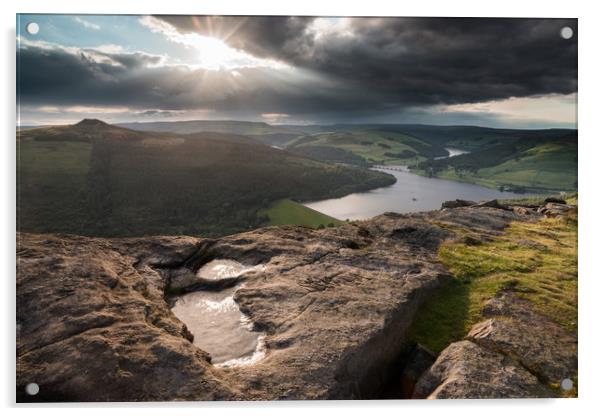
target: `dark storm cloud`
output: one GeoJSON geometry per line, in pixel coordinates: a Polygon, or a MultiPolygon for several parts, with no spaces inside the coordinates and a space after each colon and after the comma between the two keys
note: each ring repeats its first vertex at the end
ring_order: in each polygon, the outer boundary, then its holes
{"type": "Polygon", "coordinates": [[[291,68],[250,67],[216,71],[166,64],[163,57],[139,52],[108,51],[70,48],[23,42],[18,50],[19,96],[23,106],[126,106],[140,114],[147,110],[162,110],[156,116],[167,116],[169,111],[208,109],[221,112],[227,117],[257,116],[263,113],[284,113],[319,122],[352,122],[370,119],[395,120],[412,110],[440,104],[472,103],[504,98],[573,93],[577,90],[577,20],[536,19],[352,18],[346,27],[324,28],[324,21],[309,17],[220,17],[158,16],[182,33],[192,32],[219,37],[232,46],[257,57],[274,59],[287,63],[291,68]],[[570,25],[576,33],[572,40],[561,39],[560,29],[570,25]]]}
{"type": "Polygon", "coordinates": [[[233,47],[246,51],[258,57],[271,57],[281,60],[293,60],[300,48],[305,49],[311,46],[313,42],[310,36],[305,36],[306,29],[315,18],[311,17],[257,16],[195,16],[162,15],[154,17],[162,19],[183,33],[197,33],[208,36],[216,37],[224,40],[233,47]]]}
{"type": "MultiPolygon", "coordinates": [[[[214,71],[202,69],[193,70],[185,66],[153,65],[161,61],[157,58],[144,54],[106,53],[57,47],[44,47],[34,44],[21,47],[18,52],[18,95],[22,104],[29,107],[42,106],[95,106],[99,107],[122,106],[141,111],[137,114],[165,116],[172,110],[205,109],[242,114],[254,114],[272,112],[276,109],[302,114],[309,114],[322,107],[338,110],[353,110],[363,101],[371,101],[369,96],[360,98],[334,83],[306,74],[283,75],[282,70],[270,68],[239,68],[235,71],[214,71]]],[[[379,97],[375,95],[372,99],[376,103],[379,97]]]]}
{"type": "Polygon", "coordinates": [[[398,103],[401,107],[430,104],[467,103],[553,93],[566,94],[577,90],[577,35],[568,41],[560,37],[561,27],[570,26],[577,32],[577,19],[486,19],[462,18],[352,18],[347,30],[352,36],[346,36],[335,31],[316,38],[310,27],[315,18],[281,17],[224,17],[158,16],[183,32],[194,32],[219,36],[232,46],[260,57],[271,57],[339,79],[362,94],[367,90],[381,92],[386,103],[398,103]]]}

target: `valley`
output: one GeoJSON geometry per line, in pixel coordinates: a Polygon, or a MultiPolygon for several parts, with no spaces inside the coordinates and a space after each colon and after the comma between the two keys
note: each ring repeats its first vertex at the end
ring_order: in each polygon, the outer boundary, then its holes
{"type": "Polygon", "coordinates": [[[74,125],[30,128],[18,132],[19,227],[30,232],[58,232],[103,236],[180,235],[221,236],[269,225],[301,225],[314,228],[340,225],[346,219],[366,219],[386,211],[407,212],[436,209],[444,200],[458,198],[473,200],[515,198],[525,194],[569,192],[577,190],[576,132],[563,130],[527,131],[461,127],[390,125],[274,126],[265,123],[230,121],[197,121],[124,124],[116,127],[98,120],[85,120],[74,125]]]}
{"type": "Polygon", "coordinates": [[[125,124],[134,129],[149,131],[155,127],[167,132],[180,132],[219,131],[246,135],[254,140],[281,148],[298,155],[322,161],[364,167],[375,165],[401,165],[410,167],[412,172],[420,175],[476,184],[495,189],[519,192],[547,193],[576,191],[577,187],[577,131],[569,129],[535,129],[531,130],[501,129],[473,126],[442,126],[411,124],[345,124],[300,126],[288,125],[271,126],[265,123],[221,121],[195,121],[189,122],[139,123],[125,124]],[[447,148],[454,148],[468,153],[457,159],[444,160],[448,155],[447,148]]]}

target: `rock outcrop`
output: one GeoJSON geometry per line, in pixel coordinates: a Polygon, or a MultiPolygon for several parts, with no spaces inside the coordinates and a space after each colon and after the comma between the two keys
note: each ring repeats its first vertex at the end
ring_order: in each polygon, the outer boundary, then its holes
{"type": "Polygon", "coordinates": [[[446,399],[455,398],[513,398],[536,397],[550,397],[551,393],[542,385],[534,375],[530,373],[516,362],[503,355],[482,347],[468,340],[464,340],[452,344],[442,352],[435,363],[421,378],[414,391],[414,398],[446,399]]]}
{"type": "Polygon", "coordinates": [[[533,311],[527,302],[518,298],[511,292],[502,292],[486,303],[482,314],[490,319],[475,324],[464,340],[451,344],[439,356],[431,368],[422,375],[413,393],[414,398],[487,398],[554,397],[553,393],[548,386],[553,383],[560,384],[563,379],[574,377],[577,370],[577,339],[555,323],[533,311]]]}
{"type": "Polygon", "coordinates": [[[477,204],[477,202],[467,200],[455,199],[457,200],[452,200],[443,202],[441,206],[442,209],[449,208],[455,208],[472,206],[477,204]]]}
{"type": "Polygon", "coordinates": [[[560,216],[564,215],[569,211],[575,209],[575,205],[569,205],[565,203],[548,202],[543,206],[538,209],[539,213],[547,217],[551,217],[551,218],[560,216]]]}
{"type": "MultiPolygon", "coordinates": [[[[450,229],[458,226],[484,237],[500,233],[511,220],[533,221],[539,214],[523,215],[497,207],[484,205],[405,215],[387,213],[371,220],[320,230],[289,226],[264,228],[215,240],[187,237],[158,237],[119,239],[90,238],[68,235],[18,234],[17,315],[17,400],[86,401],[335,399],[375,398],[393,375],[388,372],[406,342],[406,332],[420,304],[451,277],[436,257],[441,241],[457,238],[450,229]],[[256,329],[265,333],[265,357],[254,365],[220,368],[211,364],[211,356],[193,345],[191,334],[169,309],[172,295],[198,289],[195,271],[213,259],[231,259],[247,265],[264,265],[239,277],[234,299],[256,329]],[[25,396],[24,385],[34,382],[40,386],[39,396],[25,396]]],[[[516,360],[524,344],[513,349],[502,349],[504,339],[498,336],[496,321],[442,354],[419,383],[421,391],[433,397],[431,386],[438,386],[436,397],[455,397],[463,390],[444,381],[454,374],[476,375],[485,382],[493,367],[510,382],[517,377],[524,381],[525,394],[539,395],[540,383],[523,365],[539,366],[542,375],[554,377],[564,369],[550,364],[549,350],[516,360]],[[459,359],[474,356],[469,364],[460,364],[459,359]]],[[[490,395],[514,395],[514,390],[491,390],[490,395]]],[[[465,397],[490,394],[480,391],[464,390],[465,397]]]]}

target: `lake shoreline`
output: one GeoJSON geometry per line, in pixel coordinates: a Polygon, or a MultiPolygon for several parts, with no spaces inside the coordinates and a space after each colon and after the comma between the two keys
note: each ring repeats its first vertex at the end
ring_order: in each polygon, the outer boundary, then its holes
{"type": "MultiPolygon", "coordinates": [[[[484,179],[474,176],[462,177],[451,175],[453,176],[435,176],[429,175],[426,171],[417,169],[410,169],[411,173],[422,177],[433,178],[476,185],[491,189],[499,190],[500,184],[492,183],[484,179]]],[[[501,192],[512,192],[525,195],[532,194],[537,194],[541,195],[550,194],[555,194],[565,192],[574,192],[574,190],[558,189],[525,186],[508,184],[509,185],[501,185],[509,188],[508,191],[505,190],[501,192]],[[522,191],[512,190],[513,185],[520,189],[522,191]]]]}
{"type": "Polygon", "coordinates": [[[385,168],[377,168],[373,170],[389,173],[396,177],[396,182],[388,186],[374,189],[368,191],[349,194],[340,198],[333,198],[315,201],[301,202],[304,206],[341,220],[365,220],[381,214],[388,211],[402,213],[406,213],[437,210],[445,200],[464,199],[478,201],[492,199],[508,199],[528,197],[536,193],[526,193],[504,192],[480,185],[446,179],[429,177],[415,174],[406,166],[396,166],[392,165],[385,168]]]}

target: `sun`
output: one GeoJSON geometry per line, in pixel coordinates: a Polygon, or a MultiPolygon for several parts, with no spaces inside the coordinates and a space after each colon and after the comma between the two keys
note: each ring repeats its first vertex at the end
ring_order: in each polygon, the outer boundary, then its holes
{"type": "MultiPolygon", "coordinates": [[[[290,68],[285,63],[269,58],[261,58],[244,51],[235,48],[229,45],[228,41],[244,23],[247,19],[243,19],[227,33],[218,36],[201,34],[197,32],[190,32],[182,33],[172,25],[153,16],[144,16],[140,18],[140,23],[155,33],[161,33],[170,41],[181,45],[188,49],[189,53],[184,60],[179,62],[193,68],[212,70],[226,70],[230,71],[239,68],[262,68],[283,69],[290,68]]],[[[202,22],[198,18],[192,20],[199,31],[203,28],[202,22]]]]}
{"type": "Polygon", "coordinates": [[[252,57],[246,54],[228,46],[223,40],[207,36],[195,35],[190,43],[198,50],[199,58],[199,65],[208,69],[229,69],[243,65],[243,67],[246,61],[248,65],[252,64],[252,57]]]}
{"type": "Polygon", "coordinates": [[[201,35],[194,33],[179,35],[181,43],[195,50],[195,59],[194,66],[201,68],[212,70],[231,70],[239,68],[267,67],[280,69],[287,67],[284,64],[270,59],[259,58],[230,46],[223,40],[215,37],[201,35]]]}

